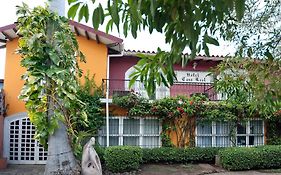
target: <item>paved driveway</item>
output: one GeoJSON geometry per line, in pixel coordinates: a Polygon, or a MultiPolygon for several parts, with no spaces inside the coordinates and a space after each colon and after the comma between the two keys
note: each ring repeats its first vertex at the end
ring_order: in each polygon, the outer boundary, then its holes
{"type": "Polygon", "coordinates": [[[140,175],[201,175],[205,174],[220,175],[281,175],[281,173],[273,173],[270,171],[266,171],[264,170],[263,172],[257,171],[241,171],[229,172],[221,168],[207,164],[189,164],[185,165],[181,164],[177,165],[166,165],[153,164],[149,165],[145,165],[141,167],[140,175]]]}
{"type": "MultiPolygon", "coordinates": [[[[192,164],[182,165],[184,164],[174,165],[152,164],[148,165],[143,165],[140,170],[135,174],[140,175],[201,175],[205,174],[220,175],[281,175],[281,173],[271,173],[275,171],[274,170],[270,171],[266,170],[260,171],[243,171],[229,172],[217,167],[207,164],[192,164]]],[[[44,173],[44,165],[8,165],[8,168],[4,170],[0,170],[0,175],[43,175],[44,173]]],[[[123,173],[127,175],[131,173],[123,173]]],[[[281,172],[281,170],[278,171],[281,172]]],[[[123,174],[118,174],[121,175],[123,174]]]]}

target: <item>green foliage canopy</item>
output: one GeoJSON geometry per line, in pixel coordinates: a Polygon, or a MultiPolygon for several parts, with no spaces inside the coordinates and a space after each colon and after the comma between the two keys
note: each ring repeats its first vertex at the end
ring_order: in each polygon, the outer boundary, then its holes
{"type": "Polygon", "coordinates": [[[225,38],[230,41],[234,42],[237,47],[237,54],[241,57],[247,57],[262,58],[267,57],[271,55],[276,59],[280,59],[281,47],[281,32],[280,34],[281,27],[280,23],[281,15],[281,0],[272,0],[268,1],[264,0],[246,0],[245,4],[246,6],[245,11],[245,15],[237,26],[228,29],[224,34],[225,38]]]}
{"type": "Polygon", "coordinates": [[[252,111],[258,111],[263,116],[268,119],[269,119],[275,116],[279,116],[281,112],[281,79],[279,78],[281,74],[281,60],[270,57],[262,60],[238,58],[234,59],[226,59],[215,69],[215,73],[217,77],[215,84],[216,90],[223,93],[227,95],[227,101],[232,104],[236,104],[241,106],[241,108],[246,105],[252,111]]]}
{"type": "MultiPolygon", "coordinates": [[[[220,34],[224,33],[226,28],[230,28],[236,25],[235,22],[241,20],[244,14],[245,8],[245,0],[212,0],[208,1],[200,0],[132,0],[125,1],[119,0],[107,0],[107,7],[105,8],[94,0],[92,3],[95,7],[92,14],[92,18],[93,26],[97,29],[104,21],[107,16],[109,19],[106,29],[108,33],[116,25],[118,32],[122,27],[125,38],[130,31],[132,35],[136,39],[138,31],[148,29],[151,34],[155,30],[165,34],[166,42],[171,44],[171,51],[167,53],[158,49],[157,55],[152,57],[143,55],[141,56],[144,60],[137,64],[135,74],[131,75],[132,80],[136,80],[138,76],[142,82],[144,82],[149,95],[152,95],[155,90],[156,85],[162,82],[167,86],[172,84],[175,76],[173,69],[174,63],[181,63],[185,66],[189,60],[194,58],[199,51],[204,50],[207,55],[209,55],[208,44],[219,45],[218,40],[214,37],[216,33],[220,34]],[[190,50],[191,54],[183,57],[182,54],[187,47],[190,50]]],[[[67,0],[71,6],[68,12],[68,17],[73,19],[77,15],[79,21],[83,19],[87,22],[90,17],[87,2],[79,0],[67,0]]]]}

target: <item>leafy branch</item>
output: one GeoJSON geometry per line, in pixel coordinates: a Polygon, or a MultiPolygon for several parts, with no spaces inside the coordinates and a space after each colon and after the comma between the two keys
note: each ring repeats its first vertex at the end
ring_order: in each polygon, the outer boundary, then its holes
{"type": "Polygon", "coordinates": [[[84,56],[80,51],[75,37],[68,24],[68,19],[58,16],[42,7],[36,7],[31,10],[24,2],[22,7],[17,7],[18,23],[18,31],[22,36],[19,40],[19,48],[16,52],[22,56],[21,65],[26,68],[26,72],[22,77],[25,82],[19,98],[26,102],[24,103],[31,121],[36,126],[36,137],[42,145],[46,146],[48,138],[59,126],[59,122],[63,122],[69,127],[71,127],[71,119],[79,116],[81,120],[87,121],[87,116],[84,110],[84,103],[77,97],[77,93],[79,86],[78,77],[81,71],[78,66],[77,59],[80,58],[83,62],[84,56]]]}

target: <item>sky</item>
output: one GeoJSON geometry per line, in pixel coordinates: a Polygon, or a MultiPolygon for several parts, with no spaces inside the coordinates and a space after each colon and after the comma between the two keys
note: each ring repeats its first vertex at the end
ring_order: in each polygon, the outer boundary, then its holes
{"type": "MultiPolygon", "coordinates": [[[[169,44],[165,44],[165,39],[164,35],[158,32],[154,32],[151,34],[147,31],[140,32],[136,40],[130,35],[126,38],[122,35],[117,32],[117,30],[108,33],[121,38],[124,40],[124,49],[139,50],[152,51],[156,51],[159,46],[163,50],[169,51],[169,44]]],[[[31,8],[39,5],[43,5],[47,0],[1,0],[1,4],[0,17],[1,15],[0,23],[0,27],[10,24],[14,23],[16,20],[16,5],[21,5],[23,1],[28,4],[31,8]]],[[[219,41],[221,46],[210,46],[210,54],[213,55],[228,55],[228,54],[232,55],[234,52],[234,46],[229,43],[223,41],[219,41]]],[[[4,79],[5,56],[5,49],[0,49],[0,79],[4,79]]],[[[105,24],[98,29],[105,32],[105,24]]],[[[85,24],[92,27],[92,23],[86,23],[82,21],[81,23],[85,24]]],[[[98,0],[104,4],[105,0],[98,0]]],[[[68,8],[66,7],[66,13],[68,8]]]]}

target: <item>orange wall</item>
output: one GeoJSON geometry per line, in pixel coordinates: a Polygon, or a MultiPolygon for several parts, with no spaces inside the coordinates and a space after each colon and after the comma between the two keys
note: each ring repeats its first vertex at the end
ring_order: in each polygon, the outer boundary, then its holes
{"type": "Polygon", "coordinates": [[[4,84],[5,99],[5,103],[8,104],[7,115],[9,115],[20,112],[25,112],[24,103],[18,99],[18,97],[20,93],[20,91],[24,84],[24,81],[21,80],[21,75],[25,72],[24,68],[20,66],[20,56],[15,53],[15,51],[18,45],[18,41],[19,40],[15,39],[13,41],[7,42],[6,49],[6,63],[5,67],[4,84]]]}
{"type": "MultiPolygon", "coordinates": [[[[19,94],[22,87],[23,87],[24,81],[21,80],[21,76],[26,70],[20,66],[20,60],[21,60],[20,56],[15,53],[18,45],[18,39],[13,39],[15,40],[7,42],[6,51],[6,57],[5,74],[4,81],[5,101],[8,105],[7,116],[20,112],[26,111],[23,102],[18,99],[19,94]]],[[[80,49],[86,57],[86,63],[78,64],[83,71],[84,76],[89,70],[90,75],[95,74],[95,80],[98,86],[99,84],[100,86],[102,78],[106,78],[107,51],[107,47],[103,44],[97,44],[97,42],[93,40],[87,40],[86,38],[78,36],[77,38],[79,45],[80,49]]],[[[81,81],[83,82],[83,78],[81,81]]]]}
{"type": "MultiPolygon", "coordinates": [[[[95,75],[95,81],[97,85],[101,85],[103,79],[107,78],[106,77],[107,54],[107,47],[103,44],[97,44],[97,42],[92,40],[88,40],[84,37],[80,37],[78,36],[77,38],[79,45],[80,50],[82,51],[86,58],[86,63],[80,63],[79,65],[80,67],[83,71],[83,75],[86,75],[89,70],[90,75],[91,77],[94,73],[95,75]]],[[[83,77],[81,80],[83,84],[83,77]]]]}

